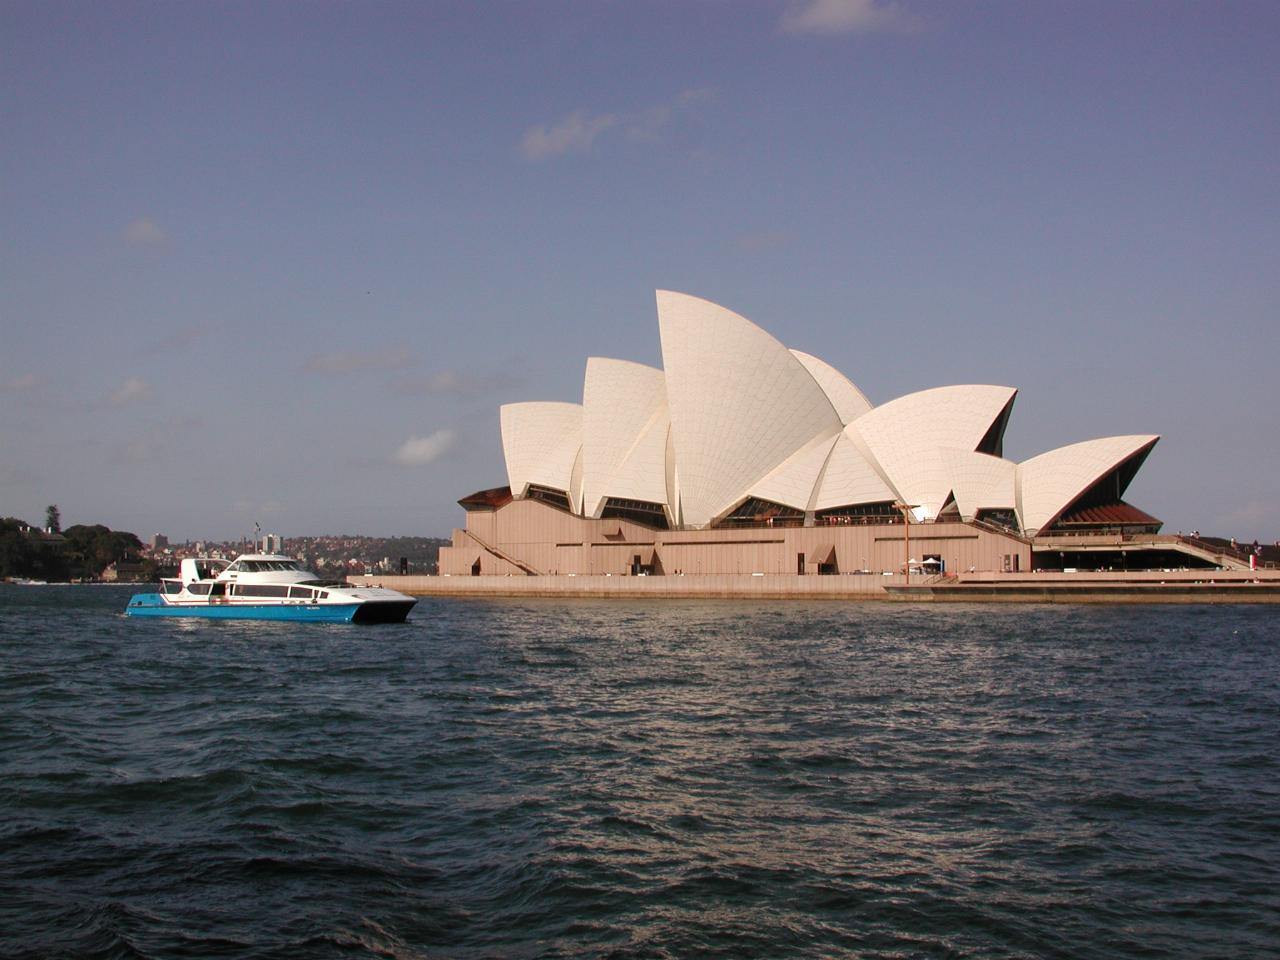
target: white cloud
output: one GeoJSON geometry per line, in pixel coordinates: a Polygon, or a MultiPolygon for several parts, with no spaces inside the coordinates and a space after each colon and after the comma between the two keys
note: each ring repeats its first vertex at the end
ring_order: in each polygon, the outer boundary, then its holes
{"type": "Polygon", "coordinates": [[[924,29],[928,23],[925,19],[907,10],[893,0],[803,0],[792,5],[784,14],[780,25],[783,30],[790,33],[840,34],[849,33],[914,33],[924,29]]]}
{"type": "Polygon", "coordinates": [[[505,373],[482,375],[462,373],[452,370],[443,370],[425,377],[405,378],[395,385],[396,392],[405,395],[448,396],[464,398],[488,396],[511,387],[519,383],[519,378],[505,373]]]}
{"type": "Polygon", "coordinates": [[[280,502],[273,500],[262,502],[246,499],[241,499],[233,502],[227,511],[227,515],[245,524],[280,514],[284,508],[280,502]]]}
{"type": "Polygon", "coordinates": [[[26,373],[4,381],[0,381],[0,393],[23,393],[33,390],[41,384],[41,378],[34,373],[26,373]]]}
{"type": "Polygon", "coordinates": [[[168,234],[153,220],[147,216],[128,224],[125,228],[123,234],[125,240],[130,246],[146,248],[157,248],[167,246],[169,239],[168,234]]]}
{"type": "Polygon", "coordinates": [[[741,234],[736,238],[735,244],[741,251],[749,253],[762,253],[786,247],[790,241],[789,235],[785,232],[773,230],[760,230],[741,234]]]}
{"type": "Polygon", "coordinates": [[[109,402],[115,406],[121,406],[148,399],[151,395],[150,385],[140,377],[131,377],[119,388],[109,396],[109,402]]]}
{"type": "Polygon", "coordinates": [[[394,348],[385,351],[364,353],[352,351],[339,351],[327,354],[320,354],[310,357],[303,366],[305,371],[315,373],[340,374],[373,370],[400,370],[412,365],[415,361],[409,350],[405,348],[394,348]]]}
{"type": "Polygon", "coordinates": [[[696,88],[681,92],[672,101],[624,114],[603,113],[591,115],[582,110],[575,111],[554,124],[534,126],[525,132],[520,144],[520,151],[527,160],[535,161],[589,150],[596,140],[610,131],[620,131],[629,141],[650,142],[659,140],[665,131],[694,109],[697,104],[710,100],[713,95],[709,88],[696,88]]]}
{"type": "Polygon", "coordinates": [[[145,464],[159,461],[172,444],[166,435],[148,434],[134,439],[116,448],[112,456],[113,461],[117,463],[134,464],[145,464]]]}
{"type": "Polygon", "coordinates": [[[456,436],[453,430],[441,429],[425,437],[411,437],[397,450],[392,459],[401,465],[414,466],[429,464],[449,450],[455,442],[456,436]]]}
{"type": "Polygon", "coordinates": [[[206,326],[191,325],[180,329],[169,335],[159,339],[155,343],[155,348],[160,351],[167,351],[183,349],[211,334],[213,328],[206,326]]]}
{"type": "Polygon", "coordinates": [[[539,160],[572,152],[583,152],[589,149],[599,135],[617,123],[617,118],[610,114],[588,115],[584,110],[576,110],[553,125],[537,125],[526,131],[520,145],[521,152],[529,160],[539,160]]]}

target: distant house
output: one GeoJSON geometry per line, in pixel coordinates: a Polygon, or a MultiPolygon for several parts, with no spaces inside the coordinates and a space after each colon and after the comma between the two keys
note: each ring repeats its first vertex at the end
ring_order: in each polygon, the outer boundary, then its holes
{"type": "Polygon", "coordinates": [[[53,549],[62,549],[66,547],[68,542],[65,536],[58,532],[54,532],[50,529],[43,530],[30,526],[23,528],[23,533],[34,543],[53,549]]]}
{"type": "Polygon", "coordinates": [[[108,582],[139,582],[146,579],[144,563],[134,561],[122,560],[108,565],[101,574],[101,580],[108,582]]]}

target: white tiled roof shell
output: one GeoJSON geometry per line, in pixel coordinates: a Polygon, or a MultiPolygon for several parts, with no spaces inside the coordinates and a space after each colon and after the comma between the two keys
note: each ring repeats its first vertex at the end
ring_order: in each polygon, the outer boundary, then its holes
{"type": "Polygon", "coordinates": [[[825,392],[843,423],[847,424],[872,408],[872,405],[860,389],[838,370],[819,358],[795,349],[789,350],[805,367],[825,392]]]}
{"type": "Polygon", "coordinates": [[[1025,533],[1032,536],[1053,520],[1075,499],[1098,480],[1130,457],[1158,440],[1157,435],[1127,435],[1090,440],[1054,449],[1017,465],[1015,486],[1018,518],[1025,533]]]}
{"type": "Polygon", "coordinates": [[[817,435],[841,429],[842,423],[826,394],[798,359],[768,333],[733,312],[703,299],[661,290],[656,297],[684,524],[702,528],[743,498],[753,485],[817,435]]]}
{"type": "Polygon", "coordinates": [[[577,507],[577,492],[574,474],[582,443],[583,407],[578,404],[558,402],[524,402],[503,405],[500,409],[501,432],[510,488],[515,496],[523,496],[529,483],[566,491],[577,507]]]}
{"type": "Polygon", "coordinates": [[[828,461],[811,508],[816,511],[848,505],[884,502],[898,499],[898,494],[887,485],[874,466],[859,449],[847,427],[837,440],[828,461]]]}
{"type": "Polygon", "coordinates": [[[1017,465],[1012,461],[982,453],[958,449],[943,450],[944,467],[948,473],[958,509],[963,519],[972,519],[979,509],[1015,509],[1015,476],[1017,465]]]}
{"type": "Polygon", "coordinates": [[[860,416],[851,426],[860,436],[893,485],[921,519],[935,518],[951,492],[946,463],[940,452],[944,448],[975,450],[993,423],[1017,392],[1014,388],[990,385],[955,385],[924,390],[895,399],[860,416]]]}
{"type": "Polygon", "coordinates": [[[814,438],[751,488],[749,495],[802,510],[808,509],[823,469],[837,439],[843,433],[827,432],[814,438]]]}
{"type": "Polygon", "coordinates": [[[596,517],[605,498],[611,496],[666,504],[666,442],[669,425],[664,374],[661,370],[628,361],[594,357],[587,360],[583,397],[583,514],[596,517]]]}

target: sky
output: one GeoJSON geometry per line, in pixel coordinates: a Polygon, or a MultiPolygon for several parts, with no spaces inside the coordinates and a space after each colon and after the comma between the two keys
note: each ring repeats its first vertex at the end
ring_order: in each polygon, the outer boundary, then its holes
{"type": "Polygon", "coordinates": [[[446,536],[464,521],[458,498],[505,482],[497,408],[518,399],[580,401],[586,357],[608,356],[661,366],[653,291],[667,288],[714,300],[843,371],[877,404],[934,385],[984,382],[1019,387],[1004,453],[1016,460],[1094,436],[1157,433],[1162,437],[1125,497],[1177,530],[1270,541],[1280,538],[1280,424],[1274,390],[1280,331],[1280,6],[1272,2],[971,2],[967,0],[566,0],[562,2],[77,2],[0,1],[0,514],[40,523],[53,502],[64,520],[181,539],[234,539],[251,533],[446,536]]]}

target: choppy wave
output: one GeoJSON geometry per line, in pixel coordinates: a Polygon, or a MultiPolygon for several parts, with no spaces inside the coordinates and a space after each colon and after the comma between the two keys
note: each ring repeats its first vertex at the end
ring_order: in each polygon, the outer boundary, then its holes
{"type": "Polygon", "coordinates": [[[134,621],[119,616],[127,591],[0,587],[0,949],[5,957],[874,957],[1260,957],[1280,955],[1280,634],[1273,611],[1253,608],[948,607],[874,604],[420,602],[408,624],[387,627],[134,621]]]}

